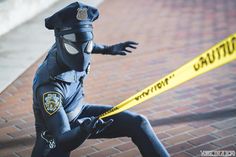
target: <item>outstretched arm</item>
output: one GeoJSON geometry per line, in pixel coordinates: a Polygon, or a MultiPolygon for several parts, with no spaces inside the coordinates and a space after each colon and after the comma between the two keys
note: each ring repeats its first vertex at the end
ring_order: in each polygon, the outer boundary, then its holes
{"type": "Polygon", "coordinates": [[[139,44],[133,41],[127,41],[125,42],[109,46],[98,44],[95,43],[94,46],[92,53],[97,54],[115,55],[127,55],[127,53],[131,53],[132,52],[131,49],[136,49],[136,47],[139,44]]]}

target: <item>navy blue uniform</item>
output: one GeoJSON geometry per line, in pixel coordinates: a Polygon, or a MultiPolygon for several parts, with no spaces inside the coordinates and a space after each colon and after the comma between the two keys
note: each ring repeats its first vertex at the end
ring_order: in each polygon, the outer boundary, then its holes
{"type": "Polygon", "coordinates": [[[46,27],[50,29],[54,29],[56,37],[56,42],[49,51],[46,58],[37,70],[34,78],[33,87],[33,108],[35,117],[36,135],[36,142],[32,153],[32,157],[69,157],[71,151],[78,147],[88,138],[112,138],[125,136],[130,137],[137,146],[143,156],[148,157],[168,156],[167,152],[156,136],[150,124],[146,118],[138,114],[127,111],[118,114],[104,119],[104,121],[94,118],[112,108],[108,105],[97,105],[84,102],[83,81],[88,73],[90,65],[90,57],[91,53],[116,55],[124,55],[131,51],[126,48],[135,48],[136,43],[130,41],[110,46],[106,46],[93,43],[93,38],[92,29],[90,26],[91,21],[94,21],[98,16],[97,10],[83,4],[75,2],[55,14],[46,20],[46,27]],[[78,25],[75,28],[73,24],[78,25]],[[63,23],[58,20],[62,19],[63,23]],[[67,15],[75,15],[69,17],[67,15]]]}

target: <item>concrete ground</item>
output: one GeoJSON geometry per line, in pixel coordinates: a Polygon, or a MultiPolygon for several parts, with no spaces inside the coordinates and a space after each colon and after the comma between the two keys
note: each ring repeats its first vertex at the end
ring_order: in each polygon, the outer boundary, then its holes
{"type": "MultiPolygon", "coordinates": [[[[94,55],[90,74],[85,83],[87,101],[102,104],[110,104],[115,105],[174,70],[231,34],[235,33],[236,0],[175,0],[152,0],[146,1],[142,0],[118,1],[106,1],[99,6],[101,14],[99,20],[95,22],[95,42],[111,44],[127,40],[134,40],[140,43],[138,49],[128,56],[112,56],[94,55]]],[[[131,109],[148,117],[156,133],[173,157],[185,157],[200,156],[203,150],[227,150],[236,151],[236,62],[234,61],[229,64],[207,73],[163,94],[145,102],[131,109]]],[[[42,61],[42,57],[27,70],[6,89],[0,95],[0,157],[29,157],[35,140],[34,118],[32,110],[32,95],[31,86],[33,75],[38,65],[42,61]]],[[[129,139],[125,138],[88,140],[81,146],[72,152],[72,157],[84,156],[89,157],[132,157],[141,156],[137,148],[129,139]]],[[[39,46],[37,51],[43,51],[39,46]]]]}

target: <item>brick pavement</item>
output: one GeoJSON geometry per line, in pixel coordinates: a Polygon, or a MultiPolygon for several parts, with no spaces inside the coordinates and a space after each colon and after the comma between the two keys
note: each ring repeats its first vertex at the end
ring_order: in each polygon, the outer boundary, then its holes
{"type": "MultiPolygon", "coordinates": [[[[85,82],[87,101],[102,104],[116,104],[167,74],[229,35],[235,32],[236,1],[232,0],[221,1],[217,0],[152,0],[146,1],[142,0],[118,1],[104,1],[100,7],[101,15],[95,26],[95,41],[110,44],[125,40],[135,40],[140,43],[139,48],[132,54],[125,57],[119,56],[110,56],[94,55],[90,75],[85,82]]],[[[201,150],[236,150],[236,61],[226,65],[192,80],[171,91],[165,93],[131,109],[133,111],[143,114],[149,118],[156,133],[173,157],[184,157],[199,156],[201,150]]],[[[39,60],[5,90],[0,95],[0,157],[29,157],[35,139],[34,126],[34,119],[32,111],[32,96],[31,85],[33,74],[40,60],[39,60]]],[[[139,151],[128,138],[118,138],[116,139],[106,139],[88,140],[80,147],[73,152],[72,156],[102,157],[106,156],[117,157],[133,157],[140,156],[139,151]]]]}

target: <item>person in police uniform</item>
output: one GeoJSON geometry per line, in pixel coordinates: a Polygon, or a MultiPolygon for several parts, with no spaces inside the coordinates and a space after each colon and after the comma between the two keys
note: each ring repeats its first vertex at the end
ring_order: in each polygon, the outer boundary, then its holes
{"type": "Polygon", "coordinates": [[[156,136],[148,120],[143,116],[132,112],[126,111],[104,119],[104,121],[98,118],[99,115],[112,108],[112,106],[103,106],[86,103],[84,102],[83,81],[89,71],[91,54],[125,55],[132,51],[129,49],[136,49],[137,42],[129,41],[109,46],[94,43],[93,38],[93,31],[92,22],[98,18],[99,14],[97,9],[78,2],[75,2],[62,9],[51,16],[45,19],[45,27],[55,31],[55,43],[49,51],[47,56],[36,72],[33,84],[33,107],[35,119],[36,135],[36,141],[32,153],[32,157],[69,157],[71,151],[77,148],[87,139],[101,138],[130,137],[137,146],[144,157],[164,157],[169,156],[166,150],[156,136]]]}

